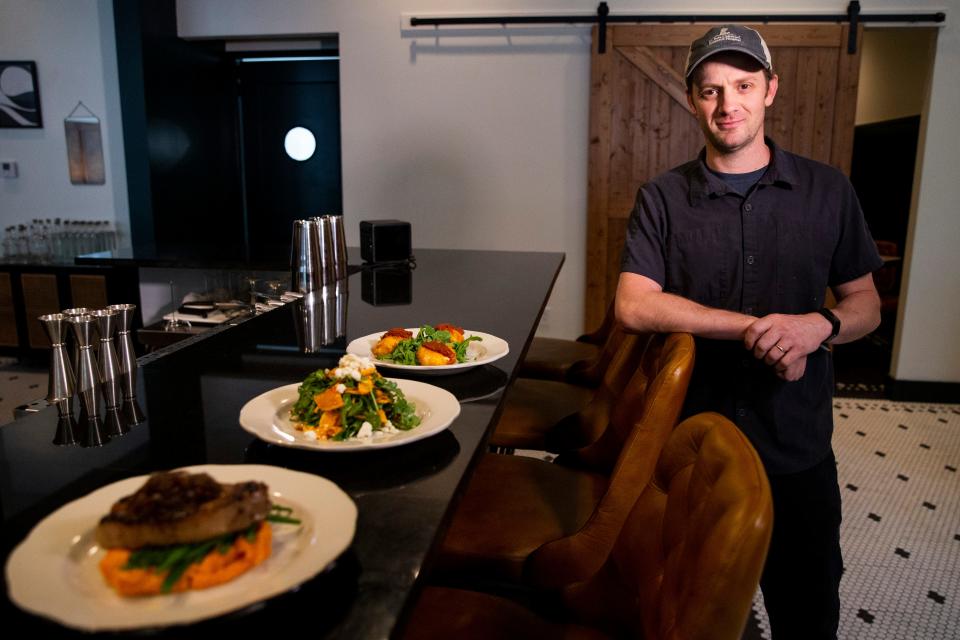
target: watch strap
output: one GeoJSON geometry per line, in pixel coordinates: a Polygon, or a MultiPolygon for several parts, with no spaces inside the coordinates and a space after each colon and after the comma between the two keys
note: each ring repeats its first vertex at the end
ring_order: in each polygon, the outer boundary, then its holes
{"type": "Polygon", "coordinates": [[[828,344],[840,334],[841,323],[838,317],[829,309],[825,307],[816,310],[831,323],[831,334],[823,342],[823,344],[828,344]]]}

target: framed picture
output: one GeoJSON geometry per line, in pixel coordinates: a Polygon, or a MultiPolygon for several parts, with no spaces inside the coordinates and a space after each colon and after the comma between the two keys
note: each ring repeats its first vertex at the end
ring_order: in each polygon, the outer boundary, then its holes
{"type": "Polygon", "coordinates": [[[0,128],[43,128],[36,63],[31,61],[0,61],[0,128]]]}

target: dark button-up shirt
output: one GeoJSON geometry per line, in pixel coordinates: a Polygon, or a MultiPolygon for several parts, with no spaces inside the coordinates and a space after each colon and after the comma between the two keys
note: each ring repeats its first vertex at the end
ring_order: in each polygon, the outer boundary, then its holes
{"type": "MultiPolygon", "coordinates": [[[[770,313],[803,314],[823,307],[827,287],[843,284],[873,271],[882,265],[851,184],[837,169],[781,150],[768,138],[772,161],[755,187],[742,196],[706,168],[703,150],[698,158],[657,177],[641,187],[630,219],[621,270],[641,274],[659,283],[666,290],[704,305],[761,317],[770,313]]],[[[831,450],[833,373],[831,354],[822,349],[808,355],[804,377],[792,383],[779,379],[771,367],[754,358],[739,342],[697,338],[696,364],[683,415],[709,410],[723,413],[741,428],[757,449],[770,474],[798,472],[821,462],[831,450]]]]}

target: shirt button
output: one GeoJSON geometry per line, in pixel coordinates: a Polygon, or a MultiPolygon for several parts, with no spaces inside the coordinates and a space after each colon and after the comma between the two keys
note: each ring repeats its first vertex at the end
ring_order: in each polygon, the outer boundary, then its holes
{"type": "Polygon", "coordinates": [[[752,204],[748,203],[746,203],[743,208],[744,208],[744,211],[748,212],[752,211],[752,204]]]}
{"type": "Polygon", "coordinates": [[[747,256],[746,260],[747,264],[752,265],[754,264],[755,260],[754,256],[750,255],[751,256],[747,256]]]}
{"type": "Polygon", "coordinates": [[[747,315],[748,313],[748,315],[753,313],[754,309],[752,306],[749,306],[744,309],[744,311],[747,315]]]}
{"type": "Polygon", "coordinates": [[[746,410],[742,408],[738,409],[737,408],[736,415],[739,417],[744,417],[746,414],[746,410]]]}

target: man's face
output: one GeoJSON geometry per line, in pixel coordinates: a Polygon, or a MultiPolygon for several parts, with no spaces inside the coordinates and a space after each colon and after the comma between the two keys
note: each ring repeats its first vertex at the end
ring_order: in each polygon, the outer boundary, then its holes
{"type": "Polygon", "coordinates": [[[768,82],[762,68],[756,69],[757,65],[745,64],[742,55],[721,53],[710,58],[698,67],[688,98],[691,111],[697,118],[708,144],[721,154],[730,154],[745,148],[758,141],[762,144],[765,108],[772,105],[778,87],[778,78],[774,75],[768,82]]]}

